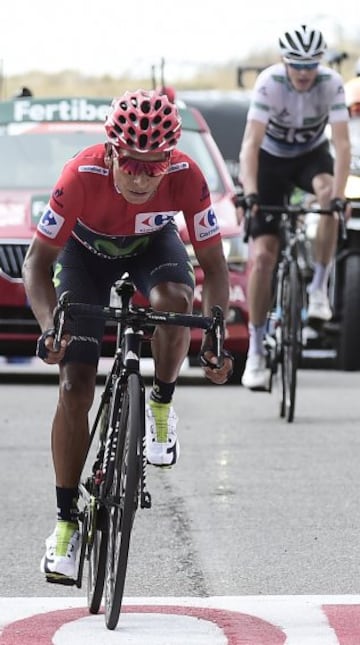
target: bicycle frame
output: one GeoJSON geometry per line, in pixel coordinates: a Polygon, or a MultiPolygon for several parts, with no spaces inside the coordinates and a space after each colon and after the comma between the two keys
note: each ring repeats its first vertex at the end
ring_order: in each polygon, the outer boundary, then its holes
{"type": "Polygon", "coordinates": [[[151,497],[146,485],[145,422],[145,388],[140,369],[141,351],[146,329],[153,329],[157,324],[201,328],[211,333],[219,368],[223,363],[224,317],[220,306],[213,307],[211,317],[160,311],[132,306],[131,299],[135,289],[133,284],[125,279],[114,285],[121,300],[121,307],[113,307],[71,302],[68,293],[61,295],[54,317],[55,336],[54,345],[59,347],[66,319],[77,316],[94,317],[117,322],[117,338],[113,364],[106,378],[99,406],[90,433],[88,449],[79,487],[79,492],[83,508],[79,517],[82,524],[82,541],[78,574],[76,585],[81,588],[85,558],[89,561],[88,604],[91,613],[98,613],[106,577],[106,605],[105,618],[108,629],[114,629],[118,621],[122,601],[132,523],[140,500],[140,508],[151,508],[151,497]],[[91,447],[96,436],[100,436],[97,451],[89,476],[85,473],[91,447]],[[101,519],[102,510],[106,520],[101,519]]]}

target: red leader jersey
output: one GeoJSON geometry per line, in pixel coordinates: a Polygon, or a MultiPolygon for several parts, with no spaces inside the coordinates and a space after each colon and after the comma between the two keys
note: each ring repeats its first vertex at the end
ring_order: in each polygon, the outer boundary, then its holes
{"type": "Polygon", "coordinates": [[[36,235],[45,241],[58,247],[63,247],[71,235],[90,251],[105,258],[112,259],[134,255],[142,244],[144,236],[149,236],[159,231],[176,217],[177,212],[183,213],[191,241],[194,248],[209,246],[218,243],[220,239],[220,231],[212,205],[208,185],[199,167],[190,157],[178,150],[172,152],[170,167],[160,183],[153,197],[142,205],[135,205],[127,202],[114,186],[112,170],[107,168],[104,161],[105,149],[104,144],[98,144],[85,149],[66,163],[53,191],[49,202],[39,222],[36,235]]]}

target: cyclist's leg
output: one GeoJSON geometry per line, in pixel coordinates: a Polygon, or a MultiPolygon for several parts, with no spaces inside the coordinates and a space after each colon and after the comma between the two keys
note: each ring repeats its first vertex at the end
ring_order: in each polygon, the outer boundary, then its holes
{"type": "MultiPolygon", "coordinates": [[[[149,300],[152,307],[157,310],[172,311],[183,313],[190,313],[192,309],[195,278],[189,257],[183,244],[179,238],[176,228],[172,225],[167,225],[161,233],[157,235],[149,249],[142,256],[142,262],[130,268],[130,274],[138,288],[149,300]]],[[[152,351],[155,363],[156,376],[164,382],[171,383],[175,382],[188,351],[190,339],[190,332],[187,328],[158,325],[155,330],[152,340],[152,351]]]]}
{"type": "MultiPolygon", "coordinates": [[[[77,499],[78,483],[87,449],[89,432],[88,423],[88,413],[92,404],[95,388],[97,367],[104,324],[88,319],[82,319],[68,325],[67,329],[73,336],[59,370],[59,396],[52,426],[52,450],[56,481],[56,493],[58,512],[56,531],[47,541],[47,551],[41,566],[49,581],[67,583],[65,578],[75,579],[76,571],[76,554],[79,544],[77,517],[77,499]]],[[[60,255],[54,271],[54,283],[58,297],[63,291],[70,290],[73,299],[83,302],[108,302],[111,278],[107,279],[105,267],[98,267],[105,260],[100,260],[87,252],[74,240],[70,240],[60,255]]]]}
{"type": "MultiPolygon", "coordinates": [[[[248,357],[242,379],[242,384],[251,389],[266,389],[268,377],[266,371],[263,343],[265,332],[267,315],[271,300],[273,273],[276,266],[279,250],[279,220],[276,216],[265,213],[260,213],[250,222],[250,234],[251,238],[250,253],[251,266],[247,290],[247,295],[249,311],[249,342],[248,357]]],[[[284,197],[288,194],[289,186],[284,161],[261,151],[259,156],[258,187],[260,204],[280,205],[284,203],[284,197]]]]}
{"type": "MultiPolygon", "coordinates": [[[[190,340],[190,330],[182,327],[161,325],[156,327],[152,340],[152,351],[155,367],[154,379],[147,409],[147,435],[146,448],[148,461],[154,465],[163,466],[174,465],[179,455],[179,445],[176,432],[177,417],[171,405],[179,372],[188,352],[190,340]]],[[[176,228],[170,223],[157,235],[149,249],[142,256],[142,261],[129,266],[130,275],[139,289],[149,300],[154,309],[184,313],[190,313],[192,308],[195,279],[191,263],[185,248],[178,235],[176,228]]]]}
{"type": "MultiPolygon", "coordinates": [[[[319,218],[315,242],[314,255],[314,272],[312,281],[309,287],[310,298],[309,305],[309,318],[317,318],[328,321],[332,316],[327,293],[332,261],[336,249],[338,225],[336,219],[332,216],[322,214],[319,218]]],[[[298,185],[308,192],[314,193],[320,208],[328,208],[332,194],[333,180],[333,159],[329,152],[327,142],[299,159],[298,185]]]]}

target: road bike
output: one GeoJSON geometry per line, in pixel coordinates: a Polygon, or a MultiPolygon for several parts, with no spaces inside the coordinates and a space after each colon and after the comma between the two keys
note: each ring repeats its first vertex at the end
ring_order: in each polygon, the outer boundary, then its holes
{"type": "Polygon", "coordinates": [[[117,626],[122,604],[131,535],[136,509],[151,507],[151,496],[146,484],[145,422],[145,384],[140,370],[141,350],[143,341],[150,338],[155,325],[174,325],[192,328],[201,328],[212,335],[212,345],[217,358],[216,368],[223,365],[224,319],[222,308],[214,306],[210,316],[157,311],[150,308],[135,307],[131,300],[136,289],[130,280],[124,279],[115,283],[115,290],[120,300],[120,306],[105,306],[71,302],[70,294],[66,292],[59,299],[54,318],[55,326],[55,347],[59,345],[67,321],[79,317],[95,317],[117,323],[116,344],[113,363],[106,378],[100,401],[90,432],[88,451],[79,487],[79,517],[82,537],[76,586],[81,589],[84,565],[88,563],[87,600],[90,613],[98,613],[105,592],[105,622],[108,629],[113,630],[117,626]]]}
{"type": "MultiPolygon", "coordinates": [[[[268,311],[264,344],[269,371],[268,392],[272,391],[273,378],[280,370],[279,388],[280,408],[279,412],[281,418],[285,418],[289,423],[294,421],[297,380],[297,370],[300,365],[303,345],[303,329],[306,322],[308,305],[307,288],[309,281],[309,266],[306,245],[306,233],[304,217],[307,213],[333,215],[330,209],[307,208],[289,203],[282,205],[260,205],[259,210],[280,218],[280,251],[276,269],[273,280],[273,295],[271,305],[268,311]]],[[[344,213],[339,213],[339,223],[343,238],[346,234],[344,213]]]]}

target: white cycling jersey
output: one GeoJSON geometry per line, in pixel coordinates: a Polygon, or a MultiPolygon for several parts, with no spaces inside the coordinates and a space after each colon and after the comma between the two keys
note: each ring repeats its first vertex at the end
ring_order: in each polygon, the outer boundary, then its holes
{"type": "Polygon", "coordinates": [[[326,124],[345,121],[349,120],[348,111],[346,106],[343,80],[339,73],[330,68],[320,65],[318,71],[314,85],[309,91],[301,92],[295,90],[288,79],[285,64],[279,63],[267,68],[260,73],[255,83],[247,118],[267,124],[266,131],[261,148],[274,156],[293,158],[305,153],[317,147],[326,140],[325,129],[326,124]]]}

